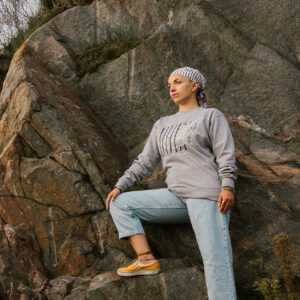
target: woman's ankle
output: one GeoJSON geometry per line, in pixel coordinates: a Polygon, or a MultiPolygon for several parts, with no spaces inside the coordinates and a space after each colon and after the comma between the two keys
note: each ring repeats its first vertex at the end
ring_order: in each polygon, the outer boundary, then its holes
{"type": "Polygon", "coordinates": [[[156,260],[154,256],[152,255],[154,254],[147,254],[149,255],[145,255],[138,257],[138,260],[142,262],[153,260],[156,260]]]}

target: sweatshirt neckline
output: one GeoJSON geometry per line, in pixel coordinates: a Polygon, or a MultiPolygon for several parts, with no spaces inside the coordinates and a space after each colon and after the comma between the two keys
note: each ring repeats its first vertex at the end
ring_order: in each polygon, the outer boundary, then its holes
{"type": "Polygon", "coordinates": [[[202,107],[195,107],[195,108],[188,110],[184,111],[180,111],[180,110],[175,114],[178,115],[187,114],[200,109],[202,107]]]}

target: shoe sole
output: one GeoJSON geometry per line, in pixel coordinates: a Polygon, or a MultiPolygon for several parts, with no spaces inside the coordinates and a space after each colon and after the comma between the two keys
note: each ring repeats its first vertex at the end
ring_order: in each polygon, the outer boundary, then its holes
{"type": "Polygon", "coordinates": [[[151,275],[158,274],[160,271],[160,269],[157,269],[153,270],[141,270],[129,272],[125,272],[117,270],[117,274],[120,276],[128,277],[132,276],[143,275],[151,275]]]}

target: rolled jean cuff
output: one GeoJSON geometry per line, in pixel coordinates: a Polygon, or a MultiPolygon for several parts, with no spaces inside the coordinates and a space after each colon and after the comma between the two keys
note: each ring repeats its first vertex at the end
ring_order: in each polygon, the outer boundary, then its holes
{"type": "Polygon", "coordinates": [[[145,234],[144,230],[136,230],[138,231],[124,232],[119,233],[119,239],[123,239],[123,238],[138,234],[142,234],[146,235],[145,234]]]}

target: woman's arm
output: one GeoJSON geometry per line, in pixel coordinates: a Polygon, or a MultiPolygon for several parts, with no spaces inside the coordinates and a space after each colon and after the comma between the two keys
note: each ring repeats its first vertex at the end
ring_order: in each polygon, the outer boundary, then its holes
{"type": "Polygon", "coordinates": [[[213,152],[216,158],[216,161],[218,165],[218,172],[222,183],[222,187],[226,186],[230,186],[234,189],[237,178],[237,172],[234,141],[231,132],[228,122],[226,118],[222,112],[216,109],[216,112],[212,116],[211,122],[209,130],[209,135],[211,140],[213,152]]]}
{"type": "Polygon", "coordinates": [[[156,137],[157,121],[156,121],[153,127],[146,143],[143,150],[133,162],[131,166],[125,171],[123,177],[119,178],[115,186],[123,192],[130,187],[140,182],[141,180],[150,176],[159,162],[161,157],[159,151],[156,141],[156,137]]]}

